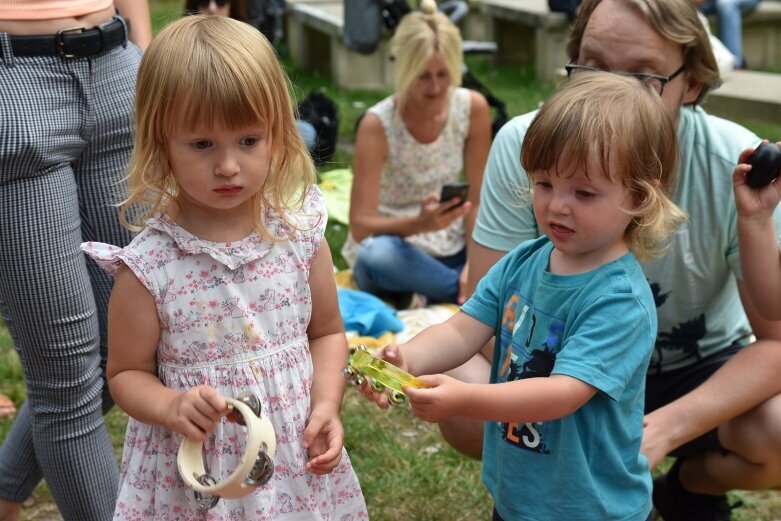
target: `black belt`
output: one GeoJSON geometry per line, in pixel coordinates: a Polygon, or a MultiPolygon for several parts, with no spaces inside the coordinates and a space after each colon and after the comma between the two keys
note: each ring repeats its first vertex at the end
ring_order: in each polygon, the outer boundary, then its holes
{"type": "Polygon", "coordinates": [[[11,48],[15,56],[35,56],[58,55],[64,58],[84,57],[101,53],[123,44],[127,38],[125,24],[117,15],[112,21],[104,25],[89,29],[77,28],[59,30],[55,35],[10,35],[11,48]]]}

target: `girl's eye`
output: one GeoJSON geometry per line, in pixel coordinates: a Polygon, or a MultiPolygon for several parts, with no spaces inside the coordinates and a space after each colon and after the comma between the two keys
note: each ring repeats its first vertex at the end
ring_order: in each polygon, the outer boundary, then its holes
{"type": "Polygon", "coordinates": [[[547,181],[538,181],[534,183],[535,185],[535,187],[545,188],[549,188],[551,187],[551,183],[547,181]]]}
{"type": "Polygon", "coordinates": [[[249,136],[242,138],[240,142],[241,145],[247,147],[252,147],[256,145],[260,140],[258,137],[252,136],[249,136]]]}
{"type": "Polygon", "coordinates": [[[211,142],[207,140],[199,140],[192,143],[193,148],[197,150],[204,150],[208,149],[211,145],[211,142]]]}
{"type": "Polygon", "coordinates": [[[591,198],[595,196],[596,194],[592,192],[584,190],[578,190],[577,193],[580,197],[587,198],[591,198]]]}

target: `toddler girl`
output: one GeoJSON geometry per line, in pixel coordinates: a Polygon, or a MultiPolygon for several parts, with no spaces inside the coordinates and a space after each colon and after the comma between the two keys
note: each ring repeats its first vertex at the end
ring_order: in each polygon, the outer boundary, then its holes
{"type": "Polygon", "coordinates": [[[320,519],[353,520],[368,518],[360,487],[343,446],[343,429],[339,418],[344,382],[341,372],[348,352],[338,308],[330,251],[323,238],[326,216],[321,195],[314,186],[314,168],[296,129],[287,79],[269,42],[253,27],[226,17],[192,16],[170,23],[154,40],[141,61],[136,98],[137,135],[129,176],[129,195],[122,207],[123,222],[139,233],[127,248],[85,242],[83,249],[115,277],[109,312],[109,385],[117,404],[131,416],[126,435],[115,519],[320,519]],[[177,472],[176,455],[183,436],[204,442],[205,468],[218,481],[224,480],[238,464],[246,444],[245,428],[222,418],[228,412],[224,399],[247,392],[256,394],[275,428],[277,446],[272,480],[243,498],[219,501],[211,511],[200,508],[177,472]]]}

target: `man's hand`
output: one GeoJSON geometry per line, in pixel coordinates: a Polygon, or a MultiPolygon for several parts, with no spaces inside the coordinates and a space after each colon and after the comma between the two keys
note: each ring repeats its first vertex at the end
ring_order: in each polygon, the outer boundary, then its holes
{"type": "Polygon", "coordinates": [[[656,468],[666,457],[671,452],[677,448],[669,445],[669,432],[656,417],[653,412],[645,415],[643,423],[643,434],[641,448],[641,453],[647,457],[650,470],[656,468]]]}

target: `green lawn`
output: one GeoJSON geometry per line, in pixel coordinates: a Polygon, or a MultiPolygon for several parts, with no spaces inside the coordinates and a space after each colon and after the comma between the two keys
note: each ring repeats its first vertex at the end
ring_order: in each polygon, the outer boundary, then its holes
{"type": "MultiPolygon", "coordinates": [[[[443,442],[435,427],[416,420],[402,409],[382,411],[359,398],[353,389],[348,389],[343,416],[347,436],[346,445],[363,487],[372,520],[380,521],[413,520],[477,520],[490,518],[491,503],[480,481],[479,463],[461,456],[443,442]]],[[[387,93],[378,92],[345,92],[338,89],[324,77],[298,70],[289,62],[283,48],[281,53],[294,84],[296,98],[303,98],[310,89],[321,89],[338,102],[340,115],[340,150],[325,169],[349,167],[351,160],[350,146],[354,139],[353,130],[357,116],[387,93]]],[[[489,86],[498,97],[506,101],[509,115],[517,115],[533,109],[550,94],[550,88],[536,84],[530,66],[514,68],[495,66],[485,59],[469,59],[468,64],[482,82],[489,86]]],[[[11,396],[20,405],[26,395],[22,373],[7,330],[0,322],[0,391],[11,396]]],[[[734,513],[735,520],[752,521],[781,520],[781,497],[775,492],[748,493],[740,492],[734,495],[746,505],[734,513]]],[[[49,520],[56,510],[43,483],[35,492],[36,504],[24,510],[22,520],[49,520]]],[[[156,30],[177,16],[182,2],[178,0],[152,0],[152,15],[156,30]]],[[[106,423],[119,459],[126,420],[122,412],[115,407],[107,417],[106,423]]],[[[327,238],[338,265],[343,263],[338,253],[346,233],[345,227],[330,225],[327,231],[327,238]]],[[[781,126],[740,121],[761,136],[776,140],[781,139],[781,126]]],[[[4,439],[12,420],[0,420],[0,440],[4,439]]]]}

